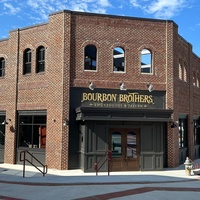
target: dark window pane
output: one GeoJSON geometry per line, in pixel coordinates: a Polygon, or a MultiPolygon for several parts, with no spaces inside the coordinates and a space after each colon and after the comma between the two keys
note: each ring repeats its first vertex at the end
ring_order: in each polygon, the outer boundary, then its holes
{"type": "Polygon", "coordinates": [[[26,123],[31,124],[32,122],[32,116],[20,116],[20,123],[24,124],[28,124],[26,123]]]}
{"type": "Polygon", "coordinates": [[[0,61],[0,77],[4,77],[5,75],[5,59],[1,58],[0,61]]]}
{"type": "Polygon", "coordinates": [[[112,157],[121,157],[122,152],[122,148],[121,143],[122,143],[121,138],[121,133],[119,132],[113,132],[112,135],[112,157]]]}
{"type": "Polygon", "coordinates": [[[85,48],[84,63],[84,69],[87,70],[96,70],[96,66],[97,62],[96,64],[97,56],[97,50],[95,46],[93,45],[87,45],[85,48]]]}
{"type": "Polygon", "coordinates": [[[4,146],[5,142],[5,124],[2,124],[3,121],[4,123],[5,117],[6,116],[0,116],[0,147],[3,146],[4,146]]]}
{"type": "Polygon", "coordinates": [[[34,116],[34,122],[32,123],[37,124],[46,124],[46,116],[34,116]]]}
{"type": "Polygon", "coordinates": [[[32,126],[30,125],[22,125],[20,126],[19,139],[19,146],[23,147],[27,147],[32,148],[32,126]]]}
{"type": "Polygon", "coordinates": [[[24,63],[23,74],[26,74],[31,73],[31,51],[32,50],[28,49],[24,52],[24,63]]]}
{"type": "Polygon", "coordinates": [[[37,73],[42,72],[46,71],[45,70],[45,48],[43,47],[39,47],[37,50],[37,59],[36,63],[37,61],[36,71],[37,73]]]}

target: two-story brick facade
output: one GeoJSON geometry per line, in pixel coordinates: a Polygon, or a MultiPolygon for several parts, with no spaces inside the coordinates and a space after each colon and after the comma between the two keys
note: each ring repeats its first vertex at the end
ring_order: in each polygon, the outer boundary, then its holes
{"type": "MultiPolygon", "coordinates": [[[[200,144],[199,127],[200,107],[198,103],[200,99],[200,58],[192,52],[192,46],[178,34],[178,27],[173,21],[137,18],[77,12],[67,11],[63,11],[50,14],[48,23],[33,26],[10,31],[9,38],[0,40],[0,142],[0,161],[13,164],[20,163],[19,158],[21,150],[28,150],[41,161],[51,168],[64,169],[80,168],[84,171],[93,171],[94,163],[100,159],[108,149],[112,151],[111,171],[128,170],[161,170],[165,167],[175,167],[184,162],[187,155],[192,159],[200,157],[200,144]]],[[[106,164],[102,170],[107,170],[106,164]]]]}

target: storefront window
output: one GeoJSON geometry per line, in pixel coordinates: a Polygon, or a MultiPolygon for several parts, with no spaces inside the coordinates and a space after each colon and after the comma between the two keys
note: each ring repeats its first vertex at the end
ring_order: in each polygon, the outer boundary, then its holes
{"type": "Polygon", "coordinates": [[[127,157],[130,158],[137,158],[137,154],[136,150],[137,148],[136,137],[136,133],[132,132],[129,132],[127,135],[127,157]]]}
{"type": "Polygon", "coordinates": [[[200,145],[200,125],[198,124],[200,124],[199,120],[195,120],[193,121],[194,127],[194,145],[200,145]]]}
{"type": "Polygon", "coordinates": [[[188,146],[188,138],[187,123],[187,119],[179,119],[179,148],[189,147],[188,146]]]}
{"type": "Polygon", "coordinates": [[[119,132],[116,132],[112,133],[112,157],[121,157],[122,152],[121,137],[121,133],[119,132]]]}
{"type": "Polygon", "coordinates": [[[5,118],[5,116],[0,116],[0,147],[4,146],[5,142],[5,124],[1,124],[4,122],[5,118]]]}
{"type": "Polygon", "coordinates": [[[45,148],[46,146],[46,116],[19,116],[19,122],[20,120],[19,128],[18,147],[38,148],[45,148]]]}

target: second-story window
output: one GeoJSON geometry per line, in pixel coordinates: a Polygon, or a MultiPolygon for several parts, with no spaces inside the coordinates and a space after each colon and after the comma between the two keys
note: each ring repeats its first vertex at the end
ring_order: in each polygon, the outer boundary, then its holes
{"type": "Polygon", "coordinates": [[[0,77],[4,77],[5,75],[5,59],[4,58],[0,58],[0,77]]]}
{"type": "Polygon", "coordinates": [[[147,49],[143,49],[141,53],[141,73],[152,73],[152,56],[151,52],[147,49]]]}
{"type": "Polygon", "coordinates": [[[125,71],[124,62],[124,54],[125,56],[124,51],[121,47],[115,47],[113,50],[113,71],[125,72],[123,71],[125,71]]]}
{"type": "Polygon", "coordinates": [[[41,47],[38,47],[37,51],[36,64],[36,73],[44,72],[45,70],[45,48],[43,46],[39,46],[41,47]]]}
{"type": "Polygon", "coordinates": [[[23,74],[27,74],[31,73],[31,49],[26,49],[24,52],[24,63],[23,70],[23,74]]]}
{"type": "Polygon", "coordinates": [[[179,148],[189,147],[188,146],[188,131],[187,124],[187,120],[186,118],[184,119],[179,119],[179,148]]]}
{"type": "Polygon", "coordinates": [[[84,56],[84,70],[96,70],[97,64],[97,50],[95,46],[93,45],[88,45],[85,47],[84,56]]]}

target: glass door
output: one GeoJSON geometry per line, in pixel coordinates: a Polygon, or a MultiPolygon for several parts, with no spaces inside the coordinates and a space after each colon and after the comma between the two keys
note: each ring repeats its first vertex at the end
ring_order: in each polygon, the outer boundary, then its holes
{"type": "Polygon", "coordinates": [[[114,128],[116,129],[111,128],[110,130],[109,128],[109,148],[112,152],[111,171],[138,171],[140,168],[140,161],[139,156],[140,152],[139,139],[139,129],[131,129],[127,128],[119,129],[114,128]]]}

